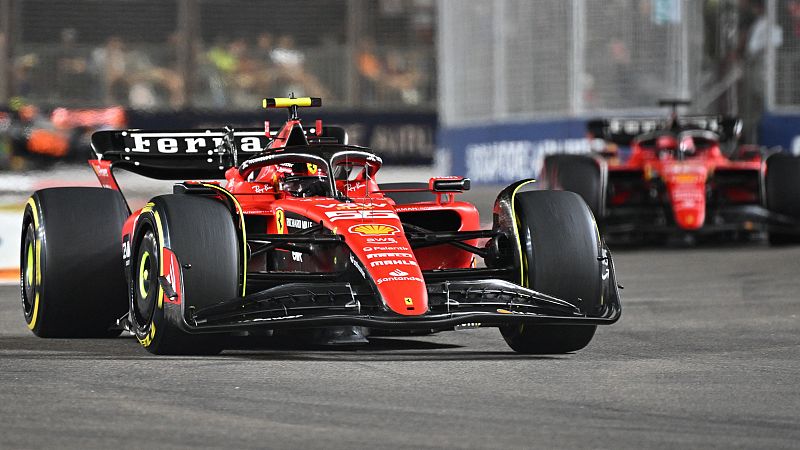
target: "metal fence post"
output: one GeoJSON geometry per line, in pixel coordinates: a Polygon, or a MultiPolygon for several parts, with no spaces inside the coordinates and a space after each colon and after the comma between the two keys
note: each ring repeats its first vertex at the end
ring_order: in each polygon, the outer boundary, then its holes
{"type": "Polygon", "coordinates": [[[776,66],[776,51],[773,36],[775,29],[777,0],[767,0],[767,26],[765,72],[764,80],[765,104],[763,106],[766,111],[773,110],[775,106],[776,66]]]}
{"type": "Polygon", "coordinates": [[[191,101],[191,97],[196,78],[195,73],[197,53],[196,52],[196,44],[198,40],[200,18],[198,6],[196,0],[178,0],[177,11],[177,27],[179,34],[179,41],[177,44],[179,48],[177,65],[179,74],[183,80],[182,92],[183,102],[180,106],[184,108],[193,106],[191,101]]]}
{"type": "Polygon", "coordinates": [[[0,104],[7,103],[11,95],[11,83],[13,70],[12,63],[12,43],[14,42],[12,30],[12,0],[0,0],[0,104]]]}
{"type": "Polygon", "coordinates": [[[582,113],[584,108],[583,99],[585,64],[584,42],[585,38],[585,4],[584,0],[572,0],[572,37],[570,81],[570,114],[576,116],[582,113]]]}
{"type": "Polygon", "coordinates": [[[506,76],[505,78],[506,68],[505,19],[506,0],[494,0],[494,7],[492,13],[493,77],[493,117],[496,120],[502,119],[506,114],[507,108],[506,102],[507,96],[506,76]]]}

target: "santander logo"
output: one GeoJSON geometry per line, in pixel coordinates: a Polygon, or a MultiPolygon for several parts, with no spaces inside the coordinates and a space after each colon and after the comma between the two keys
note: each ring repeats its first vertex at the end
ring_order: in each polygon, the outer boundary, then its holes
{"type": "Polygon", "coordinates": [[[392,270],[394,271],[389,272],[389,275],[396,277],[399,277],[406,276],[409,274],[399,269],[392,270]]]}

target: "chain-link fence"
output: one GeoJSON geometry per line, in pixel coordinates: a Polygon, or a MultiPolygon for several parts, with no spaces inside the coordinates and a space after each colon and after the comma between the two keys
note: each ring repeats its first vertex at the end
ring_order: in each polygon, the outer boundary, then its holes
{"type": "Polygon", "coordinates": [[[521,0],[500,0],[479,4],[454,0],[444,0],[440,9],[440,24],[442,71],[440,85],[445,123],[456,124],[489,118],[497,119],[530,118],[549,114],[572,115],[601,110],[652,107],[659,97],[688,95],[692,81],[689,75],[699,73],[698,42],[689,38],[695,30],[702,29],[702,3],[679,0],[669,1],[653,1],[611,0],[602,2],[550,0],[532,2],[521,0]]]}
{"type": "Polygon", "coordinates": [[[655,110],[658,98],[679,97],[692,99],[694,111],[742,115],[753,129],[763,109],[800,109],[800,0],[610,0],[606,1],[570,0],[495,0],[480,3],[442,0],[439,7],[441,120],[445,125],[456,126],[485,121],[527,120],[549,115],[577,116],[639,110],[655,110]]]}
{"type": "Polygon", "coordinates": [[[217,108],[250,109],[264,97],[290,94],[324,96],[327,104],[340,107],[409,108],[435,108],[435,3],[431,0],[383,0],[375,2],[360,0],[308,0],[295,2],[231,0],[0,0],[0,66],[5,69],[0,77],[0,102],[17,95],[40,105],[89,107],[114,104],[143,109],[217,108]]]}

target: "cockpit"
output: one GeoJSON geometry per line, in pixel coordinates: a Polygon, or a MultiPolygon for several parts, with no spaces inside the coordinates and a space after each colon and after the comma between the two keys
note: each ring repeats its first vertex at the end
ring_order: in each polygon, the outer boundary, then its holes
{"type": "Polygon", "coordinates": [[[328,144],[313,145],[305,146],[294,146],[268,150],[245,161],[239,167],[240,174],[249,181],[269,183],[277,186],[279,190],[295,197],[305,197],[324,196],[337,198],[350,196],[354,193],[376,191],[378,187],[374,177],[382,164],[382,160],[366,148],[352,145],[328,144]]]}

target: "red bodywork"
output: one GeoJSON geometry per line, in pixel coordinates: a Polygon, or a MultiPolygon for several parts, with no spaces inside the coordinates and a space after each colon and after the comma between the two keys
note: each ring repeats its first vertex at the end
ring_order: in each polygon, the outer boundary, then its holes
{"type": "Polygon", "coordinates": [[[762,159],[758,152],[742,153],[741,159],[733,160],[723,155],[718,139],[713,133],[698,130],[673,133],[668,132],[638,137],[631,142],[631,155],[625,163],[608,160],[609,196],[607,200],[608,210],[613,214],[614,208],[640,204],[646,201],[645,196],[657,195],[661,198],[650,199],[670,206],[674,222],[679,229],[689,231],[699,230],[707,224],[709,199],[713,198],[716,203],[728,205],[758,204],[760,200],[758,181],[763,176],[762,159]],[[729,179],[738,181],[734,183],[724,183],[729,179]]]}
{"type": "MultiPolygon", "coordinates": [[[[187,183],[213,185],[225,189],[219,195],[220,200],[229,193],[234,196],[245,218],[256,216],[262,217],[263,228],[254,232],[268,234],[283,234],[291,232],[293,220],[299,223],[319,224],[341,236],[354,257],[350,262],[366,272],[365,278],[371,278],[385,306],[393,312],[405,316],[418,316],[428,312],[428,296],[422,270],[471,267],[474,254],[450,246],[440,245],[414,250],[406,239],[402,223],[404,218],[433,211],[442,212],[447,211],[459,224],[453,231],[479,230],[479,217],[477,209],[471,204],[453,200],[454,193],[438,194],[435,201],[398,205],[380,190],[376,180],[364,170],[358,178],[346,180],[336,180],[336,189],[347,194],[348,202],[325,196],[297,197],[281,188],[284,178],[291,174],[292,168],[281,165],[273,165],[251,170],[243,170],[239,167],[231,167],[225,173],[225,181],[204,182],[196,181],[187,183]]],[[[302,128],[299,120],[289,120],[272,138],[265,150],[275,149],[279,152],[288,145],[292,132],[302,128]]],[[[88,161],[104,187],[119,190],[106,160],[99,159],[88,161]]],[[[161,275],[168,277],[173,286],[180,286],[179,271],[174,269],[174,257],[169,254],[160,259],[169,263],[163,266],[161,275]]],[[[129,217],[123,228],[123,246],[131,241],[136,221],[143,210],[137,210],[129,217]]],[[[320,271],[330,270],[343,262],[325,260],[326,256],[307,255],[320,271]]],[[[247,260],[248,273],[265,269],[266,261],[256,258],[247,260]]],[[[300,263],[293,264],[290,257],[281,271],[299,270],[300,263]]],[[[180,303],[180,297],[169,300],[165,295],[164,302],[180,303]]],[[[316,174],[318,168],[309,166],[309,173],[316,174]]],[[[321,129],[321,123],[317,120],[316,131],[321,129]]],[[[476,245],[477,239],[466,243],[476,245]]]]}

